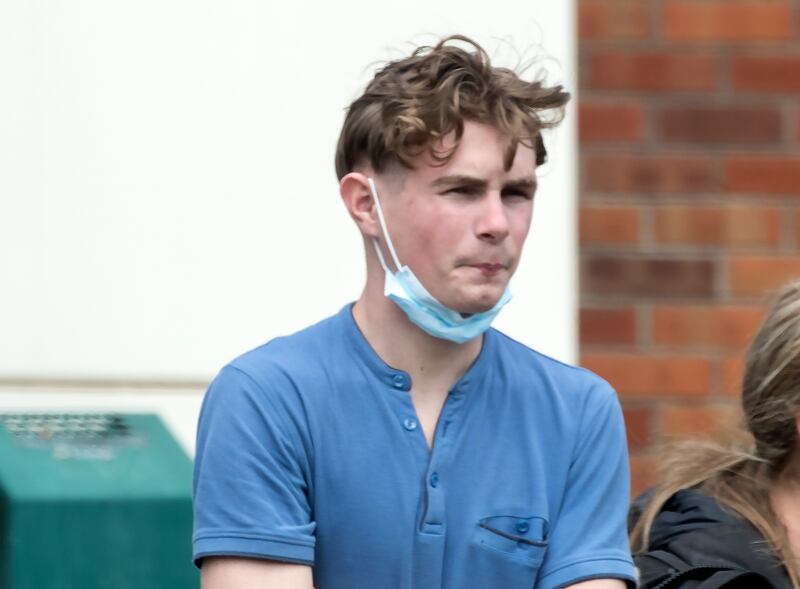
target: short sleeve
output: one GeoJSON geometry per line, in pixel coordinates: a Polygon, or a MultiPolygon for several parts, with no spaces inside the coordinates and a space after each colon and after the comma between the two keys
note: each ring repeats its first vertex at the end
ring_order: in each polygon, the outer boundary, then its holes
{"type": "Polygon", "coordinates": [[[627,539],[626,520],[630,491],[626,441],[622,414],[615,393],[603,380],[600,385],[590,390],[579,414],[580,428],[573,452],[561,508],[551,531],[548,549],[536,585],[537,589],[555,589],[591,579],[616,578],[627,581],[630,587],[635,587],[635,572],[627,539]]]}
{"type": "Polygon", "coordinates": [[[204,557],[215,555],[245,556],[313,565],[314,559],[314,524],[309,503],[309,462],[300,402],[284,379],[277,378],[266,387],[236,367],[228,366],[222,370],[207,391],[199,418],[193,486],[194,506],[193,559],[199,567],[204,557]]]}

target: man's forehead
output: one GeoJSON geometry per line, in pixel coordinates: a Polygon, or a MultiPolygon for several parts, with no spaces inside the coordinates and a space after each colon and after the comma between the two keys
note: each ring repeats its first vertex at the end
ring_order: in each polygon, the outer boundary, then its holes
{"type": "Polygon", "coordinates": [[[450,159],[443,163],[435,161],[432,157],[418,158],[414,169],[406,172],[428,182],[435,182],[447,177],[472,177],[480,179],[485,179],[491,177],[507,180],[522,180],[535,178],[536,164],[536,158],[533,148],[519,144],[510,167],[506,166],[506,151],[502,149],[495,149],[490,146],[483,146],[466,150],[457,150],[450,159]]]}
{"type": "MultiPolygon", "coordinates": [[[[435,187],[441,187],[459,184],[476,185],[484,185],[489,183],[489,178],[480,175],[462,174],[445,174],[431,179],[431,185],[435,187]]],[[[511,173],[504,175],[501,179],[504,184],[525,185],[535,186],[537,183],[536,175],[532,172],[515,174],[511,173]]]]}

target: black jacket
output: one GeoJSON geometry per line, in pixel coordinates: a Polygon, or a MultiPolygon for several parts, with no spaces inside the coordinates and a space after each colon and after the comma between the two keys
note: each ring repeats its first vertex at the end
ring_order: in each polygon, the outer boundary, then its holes
{"type": "MultiPolygon", "coordinates": [[[[771,551],[765,539],[754,527],[729,511],[724,510],[714,499],[696,490],[682,490],[673,495],[665,504],[653,522],[648,550],[634,556],[640,575],[640,589],[792,589],[785,569],[771,551]]],[[[636,501],[631,510],[631,526],[635,522],[648,497],[646,493],[636,501]]]]}

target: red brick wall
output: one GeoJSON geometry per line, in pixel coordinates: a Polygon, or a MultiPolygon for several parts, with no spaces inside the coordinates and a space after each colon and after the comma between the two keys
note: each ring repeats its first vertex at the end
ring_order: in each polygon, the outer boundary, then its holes
{"type": "Polygon", "coordinates": [[[800,273],[800,0],[578,0],[580,69],[579,108],[581,191],[580,204],[581,346],[582,364],[606,377],[620,392],[628,428],[634,493],[652,482],[660,443],[675,437],[708,434],[718,423],[734,419],[742,353],[759,322],[768,291],[800,273]]]}

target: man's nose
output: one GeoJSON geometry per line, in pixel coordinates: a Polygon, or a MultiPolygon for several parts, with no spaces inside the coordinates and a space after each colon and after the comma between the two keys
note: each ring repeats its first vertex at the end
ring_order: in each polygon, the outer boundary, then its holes
{"type": "Polygon", "coordinates": [[[506,208],[499,193],[489,193],[483,200],[480,215],[477,221],[476,232],[481,239],[493,242],[499,242],[505,239],[509,233],[509,221],[506,208]]]}

